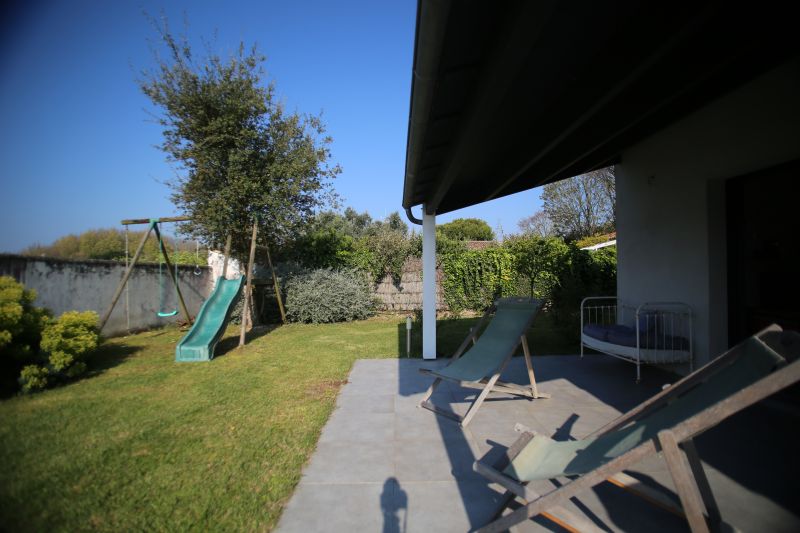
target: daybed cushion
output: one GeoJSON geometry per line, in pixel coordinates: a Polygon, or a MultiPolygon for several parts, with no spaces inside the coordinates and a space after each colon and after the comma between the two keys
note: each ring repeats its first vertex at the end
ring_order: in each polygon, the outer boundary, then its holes
{"type": "Polygon", "coordinates": [[[607,327],[599,324],[586,324],[583,328],[583,333],[588,336],[604,342],[607,341],[608,330],[607,327]]]}
{"type": "MultiPolygon", "coordinates": [[[[689,343],[686,337],[665,335],[655,330],[651,330],[647,332],[640,332],[639,337],[639,347],[643,349],[674,350],[688,350],[689,343]]],[[[609,331],[607,338],[607,342],[618,345],[632,347],[636,347],[636,332],[631,328],[626,328],[626,330],[621,330],[609,331]]]]}
{"type": "MultiPolygon", "coordinates": [[[[588,324],[583,327],[584,334],[595,339],[617,345],[631,347],[636,347],[636,333],[634,328],[622,325],[610,325],[588,324]]],[[[689,349],[689,341],[685,337],[664,335],[654,328],[649,331],[640,331],[640,348],[646,349],[677,350],[685,351],[689,349]]]]}
{"type": "Polygon", "coordinates": [[[631,330],[630,327],[622,325],[612,325],[586,324],[583,329],[583,333],[591,337],[604,342],[608,342],[608,337],[610,332],[616,332],[623,333],[631,330]]]}

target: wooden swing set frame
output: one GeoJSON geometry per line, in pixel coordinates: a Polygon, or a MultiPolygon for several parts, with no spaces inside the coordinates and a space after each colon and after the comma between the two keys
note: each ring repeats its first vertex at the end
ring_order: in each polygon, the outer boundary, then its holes
{"type": "MultiPolygon", "coordinates": [[[[162,237],[159,227],[159,223],[172,222],[185,222],[191,220],[188,216],[130,219],[121,220],[121,224],[127,226],[148,224],[148,229],[142,237],[120,283],[115,292],[110,305],[100,322],[99,328],[101,332],[104,328],[121,296],[123,291],[151,233],[155,233],[156,238],[161,242],[162,237]]],[[[253,223],[247,272],[247,283],[245,292],[244,309],[248,309],[251,304],[252,274],[254,265],[258,228],[257,219],[253,223]]],[[[187,324],[192,324],[192,318],[189,313],[179,286],[177,275],[177,270],[173,268],[163,243],[159,248],[176,291],[181,312],[187,324]]],[[[285,311],[280,293],[278,282],[272,262],[268,245],[265,244],[267,261],[271,271],[274,288],[280,311],[282,322],[286,322],[285,311]]],[[[228,235],[225,247],[222,277],[226,276],[232,241],[232,236],[228,235]]],[[[240,347],[244,345],[247,324],[247,320],[243,318],[239,343],[240,347]]]]}
{"type": "MultiPolygon", "coordinates": [[[[149,219],[129,219],[120,221],[124,226],[147,224],[149,228],[142,237],[119,285],[118,285],[108,309],[101,319],[99,326],[100,332],[104,328],[112,313],[123,291],[151,233],[155,233],[156,238],[161,242],[162,237],[159,227],[159,223],[170,222],[181,222],[190,220],[189,217],[164,217],[149,219]]],[[[181,312],[187,323],[191,324],[192,320],[187,308],[177,280],[177,272],[173,267],[163,244],[158,248],[166,264],[167,270],[175,288],[181,312]]]]}

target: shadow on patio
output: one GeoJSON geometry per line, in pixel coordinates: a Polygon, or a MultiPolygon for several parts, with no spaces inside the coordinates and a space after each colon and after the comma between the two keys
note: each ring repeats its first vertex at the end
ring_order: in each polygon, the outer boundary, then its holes
{"type": "MultiPolygon", "coordinates": [[[[540,389],[553,395],[551,400],[528,400],[493,392],[467,428],[416,406],[432,380],[418,373],[418,368],[440,365],[445,361],[407,360],[358,360],[338,398],[337,407],[323,431],[316,450],[279,524],[278,531],[469,531],[489,522],[503,492],[472,471],[472,463],[487,454],[499,454],[518,437],[513,428],[517,421],[558,439],[582,437],[645,399],[676,378],[666,373],[648,367],[641,385],[634,385],[634,367],[605,356],[535,356],[533,361],[540,389]]],[[[800,527],[797,505],[789,499],[800,489],[797,464],[785,428],[797,419],[760,404],[730,419],[696,440],[725,522],[740,530],[792,531],[800,527]]],[[[688,529],[685,520],[606,483],[573,499],[568,507],[592,520],[601,529],[615,531],[680,531],[688,529]]],[[[664,463],[657,457],[643,462],[629,474],[661,490],[671,492],[672,483],[664,463]]],[[[476,391],[444,383],[431,400],[463,414],[476,391]]],[[[525,376],[523,359],[515,357],[502,379],[523,384],[525,376]]],[[[564,530],[541,516],[518,527],[513,531],[564,530]]],[[[548,481],[541,488],[554,486],[548,481]]]]}

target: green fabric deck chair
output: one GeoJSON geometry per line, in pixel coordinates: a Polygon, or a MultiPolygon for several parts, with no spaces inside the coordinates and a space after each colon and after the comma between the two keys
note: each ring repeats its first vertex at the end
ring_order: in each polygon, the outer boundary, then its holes
{"type": "Polygon", "coordinates": [[[550,398],[548,394],[540,393],[537,388],[525,333],[530,328],[542,301],[528,298],[512,297],[499,299],[484,315],[477,325],[473,327],[453,356],[447,366],[438,370],[420,369],[421,373],[436,377],[419,406],[458,421],[462,427],[466,427],[490,392],[494,390],[535,399],[542,398],[550,398]],[[434,405],[429,399],[443,380],[459,383],[463,386],[483,389],[463,417],[455,413],[434,405]],[[531,386],[523,386],[499,381],[499,377],[521,343],[531,386]],[[488,320],[493,311],[494,316],[484,333],[478,337],[478,332],[483,324],[488,320]],[[474,345],[467,350],[470,343],[474,345]]]}
{"type": "Polygon", "coordinates": [[[516,524],[540,514],[559,522],[565,522],[581,530],[598,530],[593,523],[559,507],[575,495],[607,480],[651,501],[671,508],[686,516],[692,531],[706,531],[719,525],[722,519],[693,443],[694,438],[739,411],[795,383],[800,381],[800,333],[784,331],[775,324],[738,345],[584,439],[559,442],[517,426],[522,435],[509,449],[500,462],[492,467],[478,460],[473,467],[490,481],[498,483],[506,489],[504,504],[492,522],[479,531],[503,531],[516,524]],[[646,457],[661,451],[675,485],[680,501],[679,506],[660,492],[641,484],[622,472],[646,457]],[[528,481],[567,478],[559,487],[540,496],[527,485],[528,481]],[[515,497],[521,498],[525,504],[513,512],[501,517],[503,511],[515,497]]]}

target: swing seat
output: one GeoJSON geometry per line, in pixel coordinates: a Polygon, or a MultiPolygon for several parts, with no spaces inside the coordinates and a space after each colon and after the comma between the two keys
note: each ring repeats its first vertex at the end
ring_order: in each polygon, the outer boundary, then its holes
{"type": "Polygon", "coordinates": [[[156,314],[160,317],[170,317],[174,316],[178,314],[178,310],[174,310],[170,312],[159,312],[156,314]]]}

